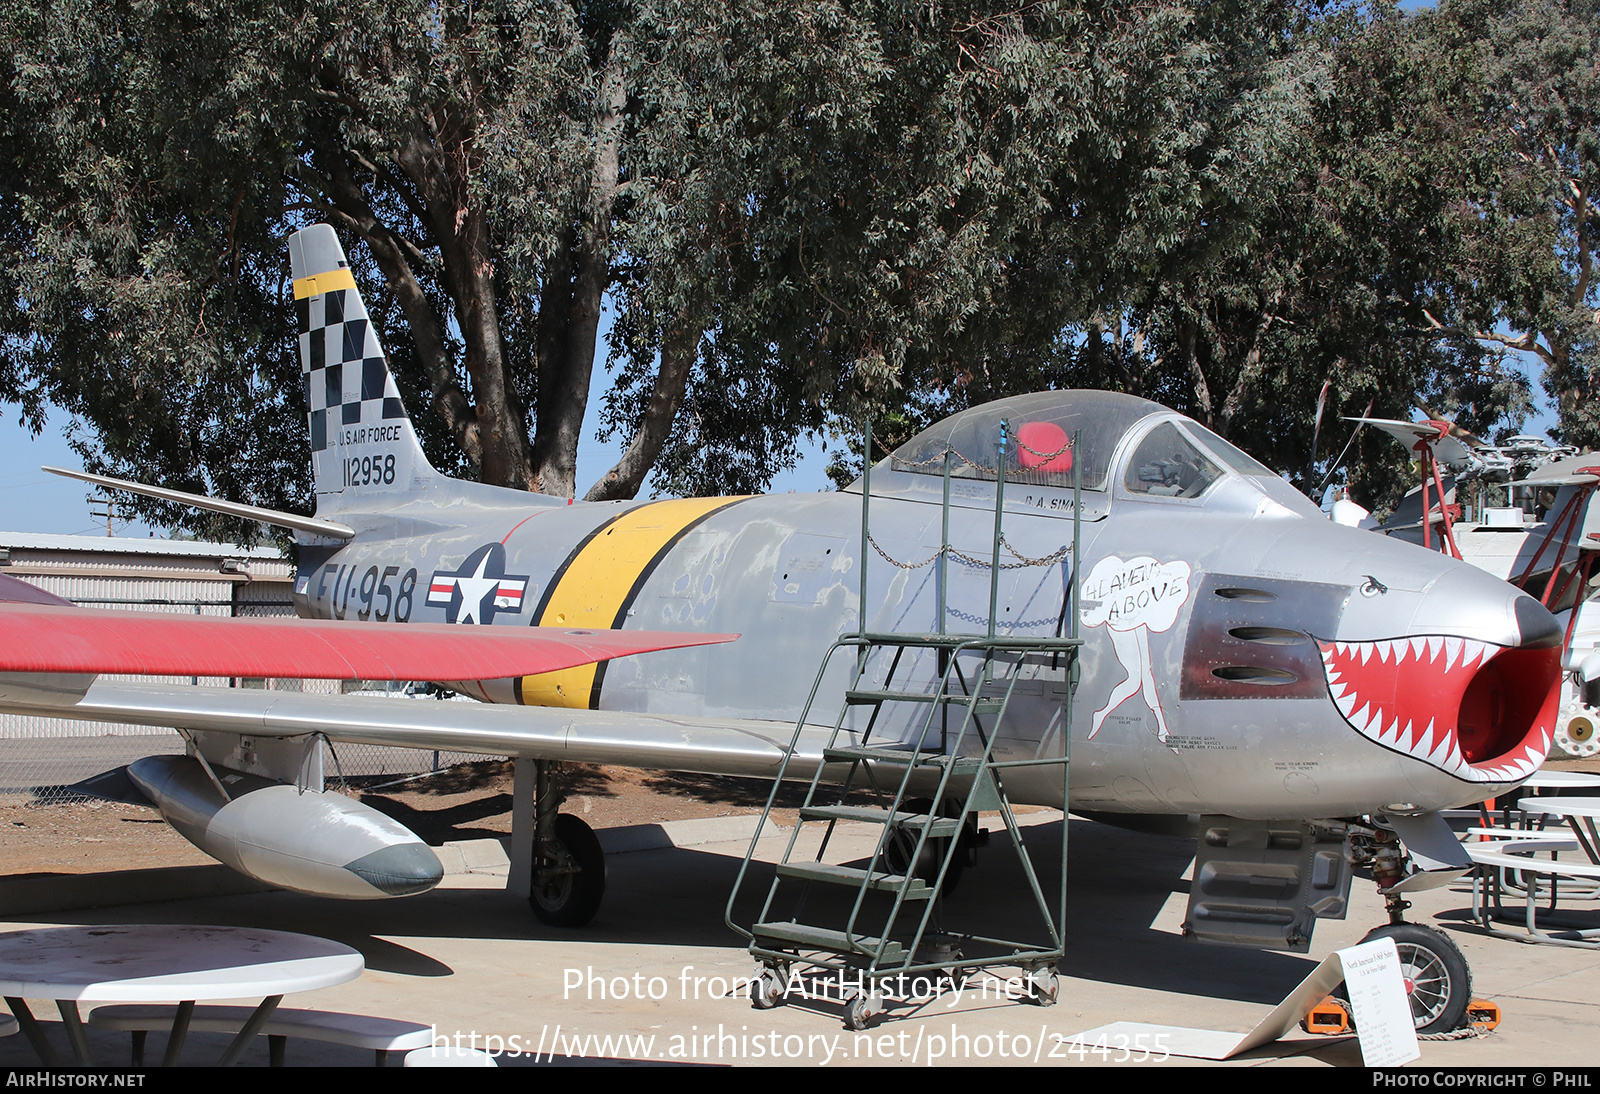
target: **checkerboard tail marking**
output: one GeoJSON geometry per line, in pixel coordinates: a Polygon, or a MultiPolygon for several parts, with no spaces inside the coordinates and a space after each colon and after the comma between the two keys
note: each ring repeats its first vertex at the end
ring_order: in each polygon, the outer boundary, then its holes
{"type": "Polygon", "coordinates": [[[406,492],[420,479],[436,476],[423,453],[342,248],[330,225],[315,225],[290,237],[290,252],[318,510],[348,508],[369,495],[406,492]]]}

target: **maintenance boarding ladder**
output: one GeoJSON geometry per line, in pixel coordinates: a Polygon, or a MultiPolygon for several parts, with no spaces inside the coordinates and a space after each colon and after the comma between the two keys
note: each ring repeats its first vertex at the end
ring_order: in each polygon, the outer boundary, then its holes
{"type": "MultiPolygon", "coordinates": [[[[751,989],[754,1004],[765,1009],[783,1000],[794,968],[836,971],[847,1027],[863,1030],[910,981],[959,986],[970,973],[991,966],[1018,966],[1027,999],[1047,1006],[1056,999],[1055,966],[1064,953],[1066,829],[1063,821],[1057,890],[1049,898],[1005,792],[1004,771],[1024,767],[1058,767],[1063,807],[1067,803],[1071,698],[1077,675],[1077,555],[1081,477],[1075,471],[1069,635],[1048,638],[995,634],[1007,452],[1003,438],[998,462],[987,634],[869,633],[864,559],[869,542],[870,460],[863,478],[861,631],[838,638],[825,653],[728,903],[727,923],[749,941],[749,950],[763,965],[751,989]],[[979,836],[978,816],[998,812],[1039,916],[1040,934],[1027,940],[947,931],[943,927],[943,895],[952,888],[979,836]],[[852,650],[855,667],[760,912],[748,928],[734,921],[734,907],[835,655],[852,650]],[[1060,755],[1000,761],[994,751],[1025,660],[1045,657],[1066,673],[1060,755]],[[840,823],[864,823],[881,829],[865,865],[827,861],[840,823]],[[931,651],[939,667],[932,691],[897,685],[931,651]],[[911,707],[910,732],[873,738],[888,710],[911,707]],[[860,734],[845,726],[857,707],[868,713],[860,734]]],[[[937,558],[949,553],[950,453],[945,453],[943,544],[937,558]]],[[[938,589],[941,624],[946,613],[943,565],[938,589]]]]}

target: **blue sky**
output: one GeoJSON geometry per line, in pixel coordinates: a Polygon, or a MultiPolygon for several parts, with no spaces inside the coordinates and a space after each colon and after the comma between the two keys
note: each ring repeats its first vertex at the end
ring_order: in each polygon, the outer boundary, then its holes
{"type": "MultiPolygon", "coordinates": [[[[4,404],[0,427],[0,518],[0,531],[104,535],[105,525],[92,519],[87,498],[95,489],[85,483],[39,471],[44,464],[81,470],[83,461],[67,446],[66,433],[72,417],[63,411],[53,410],[44,433],[37,437],[19,424],[17,406],[4,404]]],[[[624,445],[619,437],[606,444],[595,439],[600,402],[608,382],[603,373],[597,376],[578,453],[579,489],[584,490],[617,460],[624,445]]],[[[771,492],[810,492],[831,489],[825,474],[827,458],[818,443],[804,446],[797,466],[779,472],[770,488],[771,492]]],[[[115,523],[114,530],[117,536],[145,537],[165,534],[140,523],[115,523]]]]}
{"type": "MultiPolygon", "coordinates": [[[[71,417],[56,409],[44,433],[37,437],[18,424],[17,407],[7,405],[0,426],[0,516],[0,530],[41,533],[101,535],[105,532],[104,523],[92,520],[87,499],[93,488],[84,483],[39,471],[42,464],[81,469],[82,461],[66,444],[65,433],[71,417]]],[[[579,489],[584,489],[616,460],[623,446],[618,438],[604,444],[594,439],[600,399],[604,392],[604,377],[597,377],[596,392],[591,402],[578,455],[579,489]]],[[[825,477],[826,456],[819,443],[804,444],[797,466],[779,472],[771,487],[771,492],[811,492],[831,489],[825,477]]],[[[163,532],[141,524],[117,522],[115,535],[145,537],[163,532]]],[[[1554,421],[1547,412],[1525,422],[1524,432],[1542,434],[1554,421]]],[[[1536,404],[1544,406],[1535,383],[1536,404]]]]}

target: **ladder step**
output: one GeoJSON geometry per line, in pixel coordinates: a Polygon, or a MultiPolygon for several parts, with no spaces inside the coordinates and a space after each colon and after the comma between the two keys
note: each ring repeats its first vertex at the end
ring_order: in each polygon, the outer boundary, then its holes
{"type": "Polygon", "coordinates": [[[884,633],[869,633],[864,636],[864,644],[868,646],[889,647],[954,649],[958,647],[966,647],[980,652],[985,647],[1008,651],[1063,652],[1081,646],[1084,640],[1061,637],[1041,637],[996,635],[992,640],[980,635],[888,632],[884,633]]]}
{"type": "Polygon", "coordinates": [[[979,698],[974,702],[972,696],[952,694],[900,692],[896,691],[850,690],[845,693],[845,702],[849,705],[876,705],[888,702],[902,702],[927,704],[940,703],[964,707],[970,705],[976,714],[996,714],[1001,710],[1002,700],[997,698],[979,698]]]}
{"type": "Polygon", "coordinates": [[[797,862],[778,865],[776,873],[780,876],[800,880],[867,888],[880,891],[897,892],[904,890],[906,899],[930,899],[935,891],[921,879],[881,871],[871,872],[859,868],[812,862],[797,862]]]}
{"type": "MultiPolygon", "coordinates": [[[[773,942],[798,948],[819,950],[842,954],[846,953],[875,954],[883,940],[877,938],[857,936],[851,941],[843,931],[790,922],[758,923],[751,930],[755,937],[754,944],[760,946],[773,942]]],[[[885,961],[901,961],[906,957],[903,943],[889,941],[882,956],[885,961]]]]}
{"type": "Polygon", "coordinates": [[[956,773],[969,774],[977,772],[983,763],[979,757],[952,757],[936,752],[917,752],[907,749],[854,747],[850,748],[827,748],[823,750],[823,759],[828,762],[866,761],[891,765],[910,766],[951,767],[956,773]]]}
{"type": "Polygon", "coordinates": [[[934,693],[864,690],[852,690],[845,691],[845,703],[852,705],[878,704],[888,702],[935,703],[943,697],[934,693]]]}
{"type": "Polygon", "coordinates": [[[855,806],[804,806],[798,811],[801,820],[836,820],[883,824],[892,824],[897,827],[911,829],[927,827],[931,836],[951,836],[959,834],[961,823],[959,819],[934,816],[918,812],[899,811],[891,814],[888,810],[871,807],[855,806]]]}

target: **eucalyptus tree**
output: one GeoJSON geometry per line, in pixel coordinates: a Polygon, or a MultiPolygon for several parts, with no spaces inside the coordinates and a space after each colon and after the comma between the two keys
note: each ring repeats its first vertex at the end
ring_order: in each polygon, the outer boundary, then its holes
{"type": "Polygon", "coordinates": [[[13,2],[4,9],[9,140],[30,150],[13,169],[17,246],[4,257],[11,395],[59,402],[88,422],[85,453],[115,470],[278,504],[305,504],[299,391],[283,283],[282,236],[311,219],[330,219],[350,240],[380,327],[433,460],[492,482],[570,496],[605,293],[618,302],[617,380],[606,423],[632,436],[623,459],[595,483],[589,497],[630,496],[659,459],[663,484],[686,490],[759,488],[798,434],[864,401],[996,389],[1049,370],[1068,331],[1093,310],[1103,246],[1125,257],[1157,247],[1194,208],[1184,135],[1219,62],[1194,14],[1162,3],[859,3],[497,0],[480,4],[266,7],[229,1],[45,5],[13,2]]]}
{"type": "MultiPolygon", "coordinates": [[[[493,0],[489,3],[271,7],[216,0],[71,5],[6,0],[0,141],[10,182],[0,202],[0,385],[34,420],[47,399],[78,414],[90,462],[119,472],[280,506],[305,506],[304,419],[281,239],[296,226],[326,218],[342,231],[429,455],[439,467],[504,485],[575,495],[579,430],[593,393],[603,300],[616,308],[604,428],[628,438],[623,457],[589,486],[588,498],[631,497],[653,471],[657,490],[689,493],[760,490],[801,436],[874,411],[908,431],[929,417],[998,394],[1072,383],[1120,387],[1179,405],[1227,433],[1249,432],[1280,466],[1304,461],[1303,425],[1323,379],[1337,378],[1341,397],[1447,386],[1474,341],[1422,329],[1479,313],[1444,308],[1418,247],[1396,247],[1393,210],[1417,180],[1378,153],[1393,141],[1399,88],[1382,84],[1382,49],[1402,57],[1411,23],[1307,4],[1042,3],[753,0],[493,0]],[[1388,339],[1406,309],[1415,339],[1396,351],[1388,339]]],[[[1442,117],[1457,103],[1448,87],[1435,96],[1442,117]]]]}

